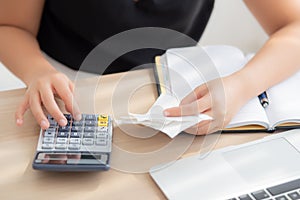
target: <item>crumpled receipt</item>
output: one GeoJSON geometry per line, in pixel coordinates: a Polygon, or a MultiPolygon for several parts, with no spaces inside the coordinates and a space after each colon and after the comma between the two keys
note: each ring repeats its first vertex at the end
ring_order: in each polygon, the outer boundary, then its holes
{"type": "Polygon", "coordinates": [[[180,101],[175,97],[169,94],[161,94],[154,104],[152,106],[147,113],[143,114],[135,114],[131,113],[127,116],[122,116],[118,119],[115,120],[117,124],[121,125],[122,124],[138,124],[153,128],[167,134],[170,138],[174,138],[176,136],[181,132],[194,125],[202,121],[207,120],[213,120],[210,116],[203,114],[193,116],[171,117],[164,117],[163,111],[168,108],[175,107],[179,106],[180,101]]]}

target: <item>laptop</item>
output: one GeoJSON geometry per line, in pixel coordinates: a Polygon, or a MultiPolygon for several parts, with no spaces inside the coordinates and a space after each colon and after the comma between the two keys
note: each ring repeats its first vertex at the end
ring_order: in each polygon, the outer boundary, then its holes
{"type": "Polygon", "coordinates": [[[228,200],[255,200],[266,199],[283,200],[300,199],[300,130],[295,129],[266,137],[262,139],[240,145],[227,147],[222,149],[216,150],[205,156],[197,155],[181,159],[175,162],[153,167],[150,171],[151,176],[163,192],[168,199],[228,200]]]}

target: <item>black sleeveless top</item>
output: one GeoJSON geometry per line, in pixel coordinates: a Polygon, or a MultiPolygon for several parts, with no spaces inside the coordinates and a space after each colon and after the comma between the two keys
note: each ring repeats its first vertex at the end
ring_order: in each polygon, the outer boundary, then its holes
{"type": "MultiPolygon", "coordinates": [[[[46,0],[38,35],[38,39],[41,49],[58,61],[74,69],[78,69],[85,58],[93,48],[106,39],[114,35],[133,28],[150,27],[159,27],[166,28],[180,32],[187,35],[197,41],[199,40],[205,28],[213,8],[214,0],[84,0],[80,1],[74,0],[46,0]]],[[[125,54],[112,63],[105,73],[110,73],[126,71],[138,65],[153,62],[154,56],[164,53],[160,50],[154,49],[138,50],[125,54]]],[[[177,47],[190,46],[190,44],[182,44],[178,45],[170,45],[170,48],[177,47]]],[[[97,72],[97,68],[89,71],[97,72]]]]}

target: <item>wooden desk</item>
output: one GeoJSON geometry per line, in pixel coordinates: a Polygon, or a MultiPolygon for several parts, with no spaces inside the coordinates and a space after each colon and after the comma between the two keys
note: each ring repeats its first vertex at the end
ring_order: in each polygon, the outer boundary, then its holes
{"type": "MultiPolygon", "coordinates": [[[[60,173],[36,171],[32,169],[31,165],[35,152],[39,131],[39,127],[30,112],[26,113],[24,127],[17,127],[15,124],[14,113],[17,106],[23,97],[25,89],[10,91],[0,93],[0,122],[1,126],[0,141],[0,199],[68,199],[72,200],[81,199],[165,199],[163,194],[151,178],[148,173],[140,173],[124,172],[128,166],[126,163],[134,163],[137,171],[142,172],[147,166],[142,165],[145,161],[145,157],[140,158],[128,156],[124,158],[122,153],[115,153],[121,150],[129,152],[133,152],[144,155],[148,152],[152,153],[172,142],[168,137],[161,133],[148,138],[139,138],[130,136],[130,128],[125,130],[129,130],[129,134],[119,128],[115,128],[113,140],[114,145],[113,152],[112,169],[106,172],[78,173],[60,173]]],[[[156,90],[155,85],[150,84],[154,82],[152,71],[148,70],[141,70],[128,73],[123,73],[104,76],[100,80],[92,78],[87,80],[81,80],[76,82],[76,91],[82,112],[108,113],[115,116],[127,110],[127,106],[131,112],[137,112],[141,113],[146,112],[156,98],[156,90]],[[96,88],[94,83],[99,83],[96,88]],[[92,101],[89,96],[93,97],[92,101]],[[129,95],[130,99],[126,99],[129,95]]],[[[233,145],[239,144],[261,138],[267,134],[225,134],[220,136],[212,135],[205,137],[194,137],[190,135],[181,134],[176,141],[177,146],[173,147],[170,151],[182,150],[181,143],[186,145],[186,141],[192,141],[185,153],[185,156],[196,153],[204,149],[218,148],[233,145]],[[215,142],[205,144],[202,142],[210,140],[215,142]]]]}

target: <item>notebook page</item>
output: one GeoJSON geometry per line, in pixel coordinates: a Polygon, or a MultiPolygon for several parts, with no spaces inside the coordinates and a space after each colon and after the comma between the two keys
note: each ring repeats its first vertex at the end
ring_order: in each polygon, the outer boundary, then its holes
{"type": "Polygon", "coordinates": [[[269,127],[269,121],[264,109],[261,105],[258,98],[254,97],[256,98],[251,99],[248,103],[241,108],[241,109],[234,117],[231,121],[226,128],[230,128],[243,126],[250,125],[260,125],[266,128],[267,130],[269,127]]]}
{"type": "Polygon", "coordinates": [[[300,70],[297,73],[286,80],[270,88],[267,92],[269,99],[269,105],[266,110],[269,119],[272,126],[276,126],[282,123],[287,122],[300,122],[300,70]]]}
{"type": "Polygon", "coordinates": [[[196,87],[211,80],[221,77],[229,75],[241,69],[245,62],[245,58],[242,52],[238,49],[234,47],[228,46],[223,46],[220,45],[216,46],[210,46],[202,47],[198,46],[185,48],[171,49],[166,52],[167,63],[169,71],[169,78],[171,83],[172,89],[172,93],[176,95],[180,99],[184,98],[188,94],[193,91],[196,87]]]}

